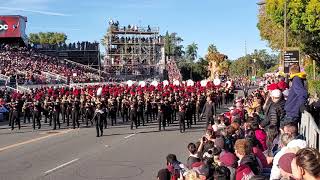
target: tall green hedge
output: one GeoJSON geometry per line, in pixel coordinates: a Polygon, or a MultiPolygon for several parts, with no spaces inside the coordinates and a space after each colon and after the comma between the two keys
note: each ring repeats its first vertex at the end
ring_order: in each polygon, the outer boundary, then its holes
{"type": "Polygon", "coordinates": [[[313,95],[317,94],[319,98],[320,94],[320,80],[308,80],[308,91],[310,95],[315,96],[313,95]]]}

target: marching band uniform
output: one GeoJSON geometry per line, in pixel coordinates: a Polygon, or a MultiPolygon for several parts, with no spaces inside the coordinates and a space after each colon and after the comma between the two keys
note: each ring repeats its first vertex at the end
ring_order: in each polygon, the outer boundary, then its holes
{"type": "Polygon", "coordinates": [[[90,115],[92,111],[91,110],[91,105],[89,101],[87,100],[85,104],[84,117],[86,125],[87,128],[88,126],[89,119],[91,121],[91,125],[93,125],[93,123],[90,118],[90,115]]]}
{"type": "Polygon", "coordinates": [[[121,109],[122,111],[122,115],[123,123],[126,122],[128,122],[129,116],[128,118],[128,114],[130,107],[129,103],[125,98],[123,101],[122,99],[122,104],[120,105],[122,105],[121,109]]]}
{"type": "Polygon", "coordinates": [[[47,123],[47,119],[49,118],[49,104],[50,104],[48,99],[45,99],[43,106],[43,115],[45,116],[44,123],[47,123]]]}
{"type": "Polygon", "coordinates": [[[21,126],[19,116],[19,112],[18,101],[17,101],[12,104],[11,105],[12,112],[11,119],[11,130],[15,129],[14,128],[14,125],[17,124],[19,129],[21,128],[21,126]]]}
{"type": "Polygon", "coordinates": [[[157,103],[155,102],[153,102],[152,105],[152,114],[153,120],[156,120],[158,116],[158,108],[159,108],[157,103]]]}
{"type": "Polygon", "coordinates": [[[56,128],[57,123],[60,130],[60,123],[59,119],[60,111],[60,104],[59,99],[56,99],[56,102],[54,102],[53,107],[53,127],[54,125],[53,129],[55,130],[56,128]]]}
{"type": "MultiPolygon", "coordinates": [[[[191,117],[193,117],[194,125],[196,125],[197,118],[196,115],[196,103],[194,98],[191,98],[190,104],[191,112],[191,117]]],[[[191,119],[191,126],[193,124],[191,119]]]]}
{"type": "Polygon", "coordinates": [[[116,107],[117,109],[117,104],[113,98],[110,102],[109,107],[109,111],[110,115],[111,123],[112,126],[116,125],[116,115],[117,111],[116,107]]]}
{"type": "Polygon", "coordinates": [[[143,112],[144,108],[144,104],[143,100],[140,99],[138,102],[137,107],[137,117],[138,125],[139,127],[142,120],[142,125],[145,126],[144,115],[144,110],[143,112]]]}
{"type": "Polygon", "coordinates": [[[69,96],[67,101],[66,102],[67,107],[66,110],[66,116],[67,126],[69,126],[70,118],[70,117],[72,114],[72,106],[73,104],[71,100],[71,97],[69,96]]]}
{"type": "Polygon", "coordinates": [[[48,112],[49,122],[49,126],[53,125],[52,124],[53,116],[54,103],[52,98],[48,105],[48,112]]]}
{"type": "Polygon", "coordinates": [[[60,107],[61,111],[62,121],[64,124],[66,120],[66,113],[68,104],[66,100],[66,97],[64,96],[60,104],[61,108],[60,107]]]}
{"type": "Polygon", "coordinates": [[[150,100],[148,99],[147,98],[146,105],[146,121],[148,124],[150,118],[150,122],[152,122],[152,105],[150,100]]]}
{"type": "Polygon", "coordinates": [[[41,123],[40,118],[41,120],[41,114],[42,108],[40,103],[38,100],[34,102],[33,111],[33,115],[32,119],[33,125],[33,129],[35,129],[35,125],[37,121],[38,129],[42,128],[41,127],[41,123]]]}
{"type": "Polygon", "coordinates": [[[180,131],[181,133],[185,132],[185,115],[186,107],[184,102],[182,101],[178,106],[179,111],[178,112],[179,125],[180,131]]]}
{"type": "Polygon", "coordinates": [[[129,116],[131,123],[131,131],[133,128],[133,124],[135,124],[136,129],[138,128],[137,115],[137,107],[133,104],[131,104],[130,109],[129,116]]]}
{"type": "Polygon", "coordinates": [[[103,119],[102,115],[103,113],[102,108],[100,102],[98,105],[97,103],[97,108],[95,112],[95,118],[94,116],[95,120],[96,130],[97,135],[96,135],[97,137],[102,136],[103,136],[103,119]],[[100,131],[100,135],[99,133],[100,131]]]}
{"type": "Polygon", "coordinates": [[[23,117],[23,121],[25,124],[27,119],[28,119],[28,123],[30,123],[31,115],[30,105],[28,104],[31,103],[26,101],[28,100],[25,100],[23,104],[22,111],[24,116],[23,117]]]}
{"type": "Polygon", "coordinates": [[[76,126],[76,122],[77,124],[78,129],[80,127],[79,118],[79,113],[80,103],[76,97],[72,104],[72,122],[73,128],[74,130],[76,126]]]}
{"type": "Polygon", "coordinates": [[[81,120],[83,124],[84,123],[84,119],[85,109],[85,103],[86,103],[84,98],[85,97],[81,96],[80,101],[80,107],[79,116],[81,116],[81,120]]]}
{"type": "Polygon", "coordinates": [[[185,110],[186,108],[185,113],[185,120],[187,124],[187,128],[191,128],[192,120],[192,111],[191,107],[192,108],[190,103],[188,100],[185,105],[185,110]]]}
{"type": "Polygon", "coordinates": [[[159,131],[161,131],[161,125],[163,126],[163,130],[165,130],[165,127],[166,125],[164,113],[165,113],[165,105],[162,101],[161,99],[159,106],[158,104],[158,119],[159,127],[159,131]]]}

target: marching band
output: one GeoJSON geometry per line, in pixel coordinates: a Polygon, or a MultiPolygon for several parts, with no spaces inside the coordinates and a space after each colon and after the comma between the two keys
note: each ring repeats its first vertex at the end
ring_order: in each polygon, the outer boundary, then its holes
{"type": "Polygon", "coordinates": [[[157,122],[160,131],[168,126],[178,120],[180,132],[185,132],[185,128],[190,128],[204,117],[207,119],[207,124],[213,123],[213,118],[217,108],[227,101],[231,101],[231,88],[227,86],[218,88],[215,86],[208,88],[203,88],[199,86],[179,88],[174,88],[171,86],[161,87],[162,90],[154,88],[145,88],[142,90],[137,87],[129,87],[121,92],[111,93],[110,89],[116,90],[119,87],[108,87],[110,92],[102,93],[102,87],[98,88],[97,94],[89,94],[86,89],[80,94],[72,94],[75,89],[64,89],[63,92],[70,91],[71,93],[62,93],[58,90],[51,94],[45,94],[40,98],[33,98],[31,94],[23,94],[21,98],[17,98],[6,104],[9,110],[9,123],[13,131],[17,124],[19,129],[21,128],[20,121],[20,117],[23,117],[23,123],[31,123],[30,118],[32,121],[33,129],[42,127],[41,119],[44,119],[44,123],[48,123],[53,129],[61,128],[61,124],[65,124],[68,128],[71,122],[72,129],[80,128],[80,120],[84,127],[96,126],[97,133],[97,137],[103,135],[103,129],[106,129],[108,125],[115,126],[120,122],[116,122],[122,119],[122,123],[126,123],[130,121],[131,124],[130,129],[137,128],[153,122],[157,122]]]}

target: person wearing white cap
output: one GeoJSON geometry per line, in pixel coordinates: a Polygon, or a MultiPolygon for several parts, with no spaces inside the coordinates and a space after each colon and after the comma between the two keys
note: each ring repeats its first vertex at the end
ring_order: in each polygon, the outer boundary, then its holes
{"type": "Polygon", "coordinates": [[[279,129],[280,125],[280,121],[285,117],[285,111],[284,109],[285,101],[283,97],[282,92],[278,89],[272,90],[270,96],[272,101],[269,107],[266,109],[265,114],[266,115],[265,118],[260,124],[261,127],[264,128],[271,125],[276,125],[279,129]]]}

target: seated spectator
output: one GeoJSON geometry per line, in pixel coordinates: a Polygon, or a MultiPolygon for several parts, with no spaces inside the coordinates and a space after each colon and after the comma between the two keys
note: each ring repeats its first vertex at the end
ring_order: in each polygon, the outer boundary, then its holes
{"type": "Polygon", "coordinates": [[[166,159],[167,161],[167,168],[171,175],[171,180],[177,180],[183,175],[186,170],[183,164],[178,161],[176,155],[172,154],[169,154],[166,159]]]}
{"type": "Polygon", "coordinates": [[[287,153],[283,155],[282,155],[280,159],[279,160],[279,166],[282,178],[289,179],[293,176],[292,174],[291,163],[293,160],[295,156],[295,154],[293,153],[287,153]]]}
{"type": "Polygon", "coordinates": [[[267,148],[266,152],[267,156],[272,157],[274,157],[275,154],[278,150],[279,146],[279,142],[280,134],[278,129],[277,126],[273,125],[272,125],[266,130],[267,134],[267,148]]]}
{"type": "Polygon", "coordinates": [[[264,130],[259,128],[259,124],[257,122],[253,122],[252,124],[251,122],[251,127],[253,131],[254,129],[254,137],[259,141],[261,146],[262,146],[262,149],[260,150],[265,151],[267,149],[267,145],[266,143],[267,139],[267,135],[264,130]]]}
{"type": "Polygon", "coordinates": [[[192,170],[188,170],[186,173],[185,178],[184,176],[185,180],[201,180],[200,176],[196,171],[192,170]]]}
{"type": "Polygon", "coordinates": [[[279,147],[280,151],[277,153],[276,154],[273,159],[273,163],[270,176],[270,179],[280,179],[281,177],[281,173],[279,167],[279,160],[283,154],[284,154],[287,149],[287,147],[288,143],[294,139],[294,137],[292,135],[285,133],[283,134],[282,134],[280,138],[280,142],[279,147]]]}
{"type": "Polygon", "coordinates": [[[231,180],[231,175],[230,171],[227,167],[223,166],[220,166],[216,167],[214,171],[213,178],[217,180],[231,180]]]}
{"type": "Polygon", "coordinates": [[[320,179],[320,155],[319,151],[313,148],[305,148],[300,150],[296,153],[296,154],[291,164],[292,171],[293,175],[294,178],[300,180],[316,180],[320,179]]]}
{"type": "Polygon", "coordinates": [[[198,156],[198,149],[197,149],[195,144],[193,143],[189,143],[188,148],[188,150],[190,154],[187,160],[187,166],[190,170],[191,168],[193,163],[200,162],[201,160],[198,156]]]}
{"type": "Polygon", "coordinates": [[[230,171],[230,180],[234,180],[236,175],[236,169],[238,165],[237,161],[237,157],[232,153],[228,152],[222,152],[219,157],[220,164],[218,165],[223,166],[224,166],[228,168],[230,171]]]}
{"type": "Polygon", "coordinates": [[[242,178],[249,179],[255,175],[259,175],[260,171],[260,167],[257,159],[252,154],[252,150],[248,141],[244,139],[238,139],[235,144],[235,153],[236,155],[239,159],[239,165],[236,171],[236,179],[239,180],[244,179],[242,178]]]}
{"type": "Polygon", "coordinates": [[[252,151],[253,155],[255,155],[258,159],[260,161],[258,161],[261,167],[262,166],[264,168],[269,168],[269,166],[266,158],[261,149],[261,147],[259,147],[260,144],[258,140],[253,137],[249,138],[245,138],[249,141],[251,148],[252,146],[252,151]]]}
{"type": "Polygon", "coordinates": [[[158,171],[157,178],[159,180],[171,180],[171,175],[168,169],[166,168],[164,169],[162,169],[158,171]]]}
{"type": "Polygon", "coordinates": [[[298,134],[298,128],[296,123],[292,122],[291,123],[287,123],[281,130],[283,130],[284,133],[287,133],[291,135],[296,139],[300,139],[304,140],[305,138],[304,139],[303,135],[298,134]]]}

